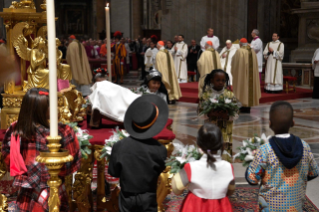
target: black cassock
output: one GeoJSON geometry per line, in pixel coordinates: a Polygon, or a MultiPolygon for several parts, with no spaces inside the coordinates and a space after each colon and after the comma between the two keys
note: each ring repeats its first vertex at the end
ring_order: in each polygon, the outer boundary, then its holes
{"type": "Polygon", "coordinates": [[[199,53],[201,49],[199,45],[195,45],[197,46],[189,46],[187,60],[188,65],[188,69],[189,71],[193,71],[193,73],[196,69],[197,71],[197,62],[199,53]],[[192,53],[191,51],[192,49],[192,53]]]}
{"type": "Polygon", "coordinates": [[[143,140],[138,140],[132,137],[128,137],[116,143],[112,149],[108,171],[111,176],[120,178],[120,182],[121,190],[119,200],[119,207],[121,212],[157,212],[157,203],[156,194],[158,177],[165,170],[165,162],[167,155],[167,151],[165,147],[157,141],[153,139],[143,140]]]}

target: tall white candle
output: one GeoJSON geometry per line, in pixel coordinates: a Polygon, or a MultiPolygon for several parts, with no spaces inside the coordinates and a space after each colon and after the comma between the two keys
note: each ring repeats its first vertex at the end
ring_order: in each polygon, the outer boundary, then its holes
{"type": "Polygon", "coordinates": [[[56,54],[56,36],[55,13],[55,5],[54,0],[48,0],[46,5],[47,11],[47,22],[48,44],[48,48],[49,56],[48,54],[49,66],[49,85],[50,93],[49,91],[50,107],[50,136],[53,137],[58,136],[58,105],[57,101],[58,97],[57,90],[57,77],[56,54]]]}
{"type": "Polygon", "coordinates": [[[106,29],[107,45],[106,43],[107,49],[107,69],[109,73],[109,81],[112,81],[112,77],[111,64],[111,40],[110,23],[110,18],[109,5],[108,3],[105,9],[106,13],[106,29]]]}

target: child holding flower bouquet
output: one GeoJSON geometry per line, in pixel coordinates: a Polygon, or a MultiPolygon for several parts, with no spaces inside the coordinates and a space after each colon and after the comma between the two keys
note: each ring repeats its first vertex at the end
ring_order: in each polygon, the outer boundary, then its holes
{"type": "Polygon", "coordinates": [[[214,69],[211,73],[207,75],[205,79],[205,83],[203,89],[203,93],[200,99],[199,110],[200,115],[208,115],[209,121],[217,125],[221,129],[225,143],[227,144],[226,148],[225,148],[229,155],[224,155],[223,158],[231,162],[232,148],[232,136],[233,120],[238,118],[239,107],[239,103],[235,97],[232,91],[228,90],[229,86],[229,78],[228,74],[224,71],[220,69],[214,69]]]}
{"type": "Polygon", "coordinates": [[[229,162],[222,160],[221,155],[223,151],[223,138],[220,129],[215,125],[211,123],[206,123],[198,130],[197,144],[204,153],[200,160],[196,160],[192,162],[187,163],[181,171],[173,177],[172,186],[173,191],[176,195],[180,195],[187,186],[189,192],[182,205],[180,211],[183,212],[196,212],[200,211],[215,212],[232,212],[232,207],[227,196],[232,195],[235,189],[235,179],[232,165],[229,162]]]}

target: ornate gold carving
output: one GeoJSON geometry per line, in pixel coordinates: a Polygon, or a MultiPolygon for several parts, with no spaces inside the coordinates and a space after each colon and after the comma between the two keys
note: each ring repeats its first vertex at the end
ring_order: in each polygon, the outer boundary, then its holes
{"type": "Polygon", "coordinates": [[[172,190],[171,185],[171,181],[173,176],[174,175],[169,173],[171,167],[166,167],[166,168],[161,174],[158,179],[157,190],[157,198],[158,208],[158,212],[162,212],[166,210],[164,208],[163,206],[163,202],[168,194],[170,194],[172,190]]]}
{"type": "Polygon", "coordinates": [[[21,107],[23,97],[7,96],[9,97],[3,97],[3,106],[6,107],[21,107]]]}
{"type": "Polygon", "coordinates": [[[7,116],[7,122],[6,125],[8,129],[12,123],[18,120],[18,114],[11,114],[7,116]]]}
{"type": "Polygon", "coordinates": [[[20,2],[14,1],[13,1],[11,6],[8,8],[16,9],[21,8],[32,9],[36,9],[35,5],[33,1],[34,0],[20,0],[20,2]]]}
{"type": "Polygon", "coordinates": [[[1,194],[0,195],[0,212],[7,212],[8,210],[7,197],[5,195],[1,194]]]}

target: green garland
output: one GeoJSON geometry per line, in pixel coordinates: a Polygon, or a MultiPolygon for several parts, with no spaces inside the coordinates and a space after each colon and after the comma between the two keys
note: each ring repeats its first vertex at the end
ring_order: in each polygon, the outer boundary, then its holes
{"type": "Polygon", "coordinates": [[[78,127],[78,123],[74,122],[72,123],[68,123],[67,125],[71,127],[74,131],[77,137],[79,143],[81,154],[84,159],[87,159],[88,157],[92,152],[89,146],[91,146],[89,140],[93,138],[94,137],[90,135],[78,127]]]}

